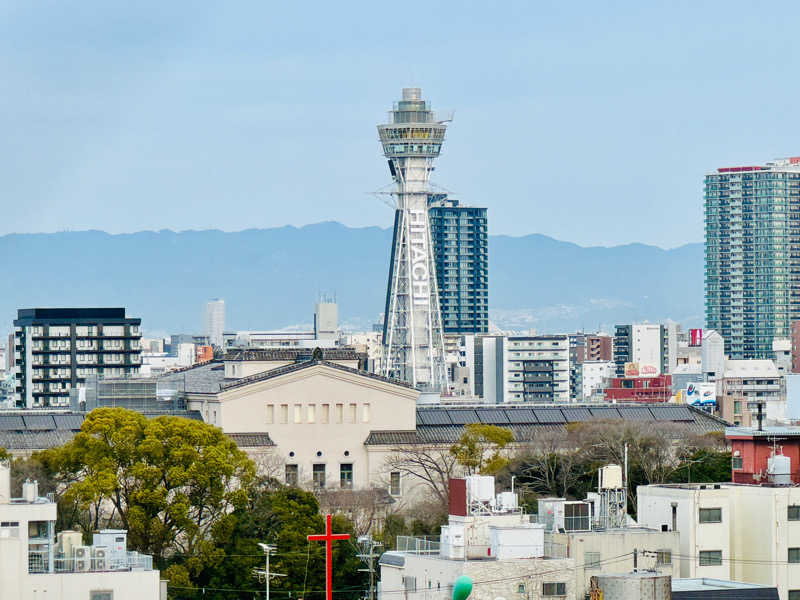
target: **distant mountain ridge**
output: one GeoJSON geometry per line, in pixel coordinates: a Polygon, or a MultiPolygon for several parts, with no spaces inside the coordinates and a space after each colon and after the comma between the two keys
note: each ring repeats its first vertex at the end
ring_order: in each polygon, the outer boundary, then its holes
{"type": "MultiPolygon", "coordinates": [[[[126,306],[130,315],[142,317],[144,331],[201,332],[204,302],[217,296],[226,299],[227,330],[275,329],[311,321],[313,305],[320,292],[336,294],[342,322],[366,329],[383,310],[392,231],[378,227],[351,228],[335,222],[325,222],[297,228],[290,226],[229,232],[214,230],[176,232],[167,230],[112,235],[98,230],[41,234],[11,234],[0,237],[0,251],[6,267],[0,290],[0,331],[9,330],[18,308],[38,306],[126,306]]],[[[692,326],[703,323],[703,245],[697,242],[669,250],[638,243],[611,247],[583,247],[536,233],[521,237],[489,236],[490,319],[503,329],[535,329],[540,332],[609,329],[616,323],[648,320],[653,322],[669,318],[692,326]]]]}

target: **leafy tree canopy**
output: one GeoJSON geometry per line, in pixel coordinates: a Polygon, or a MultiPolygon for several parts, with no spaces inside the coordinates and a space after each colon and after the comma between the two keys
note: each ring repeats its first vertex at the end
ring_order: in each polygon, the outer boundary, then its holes
{"type": "Polygon", "coordinates": [[[66,445],[39,453],[36,458],[50,471],[58,474],[66,487],[64,496],[86,508],[108,503],[113,507],[113,515],[129,533],[129,542],[136,550],[153,555],[158,564],[169,553],[178,552],[190,555],[199,555],[205,552],[213,531],[231,511],[247,504],[247,490],[255,475],[254,465],[220,429],[201,422],[173,416],[148,419],[139,413],[121,408],[99,408],[89,413],[75,438],[66,445]]]}
{"type": "Polygon", "coordinates": [[[493,475],[503,469],[509,462],[507,458],[502,455],[502,451],[513,439],[513,433],[507,428],[479,423],[465,425],[465,431],[459,440],[451,448],[450,452],[455,456],[457,461],[471,474],[479,474],[493,475]]]}

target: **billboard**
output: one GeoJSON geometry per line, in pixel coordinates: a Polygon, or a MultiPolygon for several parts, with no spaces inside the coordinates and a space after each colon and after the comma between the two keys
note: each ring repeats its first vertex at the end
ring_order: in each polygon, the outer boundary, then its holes
{"type": "Polygon", "coordinates": [[[655,366],[647,364],[629,362],[624,365],[624,377],[654,377],[659,375],[659,369],[655,366]]]}
{"type": "Polygon", "coordinates": [[[629,362],[624,364],[624,377],[639,377],[639,365],[640,364],[636,363],[629,362]]]}
{"type": "Polygon", "coordinates": [[[692,347],[702,346],[703,330],[698,328],[693,328],[689,330],[689,346],[692,347]]]}
{"type": "Polygon", "coordinates": [[[689,383],[685,391],[686,399],[687,404],[699,405],[716,404],[716,387],[715,383],[698,382],[700,383],[689,383]]]}

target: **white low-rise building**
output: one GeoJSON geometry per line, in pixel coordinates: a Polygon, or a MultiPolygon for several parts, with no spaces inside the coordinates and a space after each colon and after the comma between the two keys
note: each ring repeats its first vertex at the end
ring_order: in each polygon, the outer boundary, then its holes
{"type": "Polygon", "coordinates": [[[725,579],[776,586],[783,600],[795,600],[800,597],[800,488],[775,484],[755,485],[721,484],[683,484],[639,486],[638,491],[638,520],[642,526],[680,532],[680,577],[725,579]]]}
{"type": "Polygon", "coordinates": [[[73,600],[78,598],[92,600],[158,600],[166,597],[166,587],[161,585],[158,571],[152,569],[152,557],[126,550],[124,531],[104,531],[96,533],[93,546],[83,545],[80,532],[63,532],[56,538],[55,529],[57,506],[52,498],[39,497],[37,482],[26,482],[23,486],[23,498],[10,498],[10,470],[7,464],[0,462],[0,599],[5,600],[73,600]]]}
{"type": "Polygon", "coordinates": [[[598,392],[604,396],[604,391],[608,384],[608,380],[615,377],[615,363],[612,361],[584,361],[582,364],[582,396],[584,401],[588,401],[598,392]]]}
{"type": "Polygon", "coordinates": [[[476,600],[494,600],[499,597],[532,600],[560,597],[574,597],[574,561],[563,557],[563,548],[554,549],[545,538],[545,526],[534,522],[517,507],[516,495],[508,492],[495,496],[494,477],[472,476],[462,480],[451,480],[450,495],[451,514],[447,525],[441,528],[441,540],[398,536],[396,550],[384,553],[380,558],[381,578],[378,600],[390,600],[400,595],[409,600],[449,600],[452,596],[452,587],[458,577],[465,575],[473,580],[473,588],[470,598],[476,600]]]}

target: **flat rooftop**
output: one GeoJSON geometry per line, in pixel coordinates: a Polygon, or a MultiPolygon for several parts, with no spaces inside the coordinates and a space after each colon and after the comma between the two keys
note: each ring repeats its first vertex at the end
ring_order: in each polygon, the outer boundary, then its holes
{"type": "Polygon", "coordinates": [[[672,579],[672,591],[716,591],[734,589],[767,589],[774,588],[774,586],[768,586],[760,584],[705,578],[698,578],[688,579],[672,579]]]}
{"type": "Polygon", "coordinates": [[[760,430],[756,427],[725,427],[725,433],[726,437],[762,437],[766,438],[779,437],[800,437],[800,427],[764,427],[760,430]]]}

